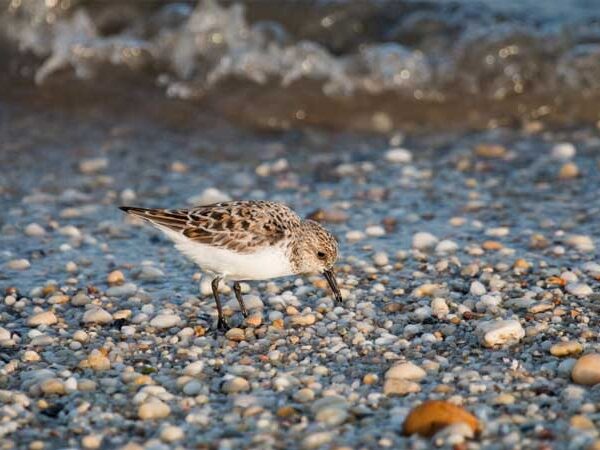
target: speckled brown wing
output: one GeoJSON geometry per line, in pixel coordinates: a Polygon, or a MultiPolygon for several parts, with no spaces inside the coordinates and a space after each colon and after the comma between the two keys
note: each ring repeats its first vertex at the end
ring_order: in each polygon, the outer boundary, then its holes
{"type": "Polygon", "coordinates": [[[128,212],[144,218],[156,224],[180,232],[191,240],[199,243],[232,250],[241,253],[250,253],[261,247],[275,244],[290,235],[291,231],[300,225],[301,221],[297,214],[283,204],[273,202],[255,201],[237,201],[220,203],[186,209],[162,209],[122,208],[128,212]]]}

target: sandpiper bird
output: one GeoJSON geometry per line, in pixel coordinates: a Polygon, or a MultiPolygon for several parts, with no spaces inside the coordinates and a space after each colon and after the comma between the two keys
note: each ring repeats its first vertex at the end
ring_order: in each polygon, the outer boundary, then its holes
{"type": "Polygon", "coordinates": [[[247,311],[242,296],[239,281],[262,280],[292,275],[323,273],[337,301],[342,303],[342,297],[332,270],[338,256],[338,245],[334,236],[318,223],[311,220],[303,220],[293,211],[281,203],[262,201],[232,201],[184,209],[153,209],[123,206],[119,208],[131,215],[143,218],[159,229],[174,242],[176,248],[195,263],[204,271],[213,275],[212,290],[218,313],[218,330],[226,330],[230,327],[224,319],[218,289],[221,280],[230,280],[234,282],[233,289],[243,315],[247,317],[247,311]]]}

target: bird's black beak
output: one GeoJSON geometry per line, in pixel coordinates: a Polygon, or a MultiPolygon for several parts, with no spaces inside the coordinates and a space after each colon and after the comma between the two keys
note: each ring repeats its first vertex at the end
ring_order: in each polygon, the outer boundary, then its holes
{"type": "Polygon", "coordinates": [[[329,285],[333,293],[335,298],[338,303],[342,303],[343,299],[333,272],[332,270],[324,270],[323,274],[329,285]]]}

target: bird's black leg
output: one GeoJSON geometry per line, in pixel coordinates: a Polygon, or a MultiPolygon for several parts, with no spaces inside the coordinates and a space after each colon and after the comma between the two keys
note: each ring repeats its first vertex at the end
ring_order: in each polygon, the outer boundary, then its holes
{"type": "Polygon", "coordinates": [[[234,292],[237,300],[239,304],[241,312],[244,317],[244,318],[248,317],[248,313],[242,296],[240,283],[236,281],[233,285],[234,292]]]}
{"type": "Polygon", "coordinates": [[[218,291],[219,282],[221,281],[221,277],[217,277],[212,280],[211,285],[218,312],[218,322],[217,326],[218,330],[222,331],[226,331],[230,328],[223,316],[223,312],[218,291]]]}

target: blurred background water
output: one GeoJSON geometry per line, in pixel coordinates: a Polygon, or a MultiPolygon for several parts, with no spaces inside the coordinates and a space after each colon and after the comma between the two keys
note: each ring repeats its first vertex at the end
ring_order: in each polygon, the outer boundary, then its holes
{"type": "Polygon", "coordinates": [[[515,126],[537,120],[560,126],[596,123],[600,117],[597,105],[600,98],[600,4],[595,0],[498,1],[490,0],[381,0],[359,1],[321,0],[291,1],[265,0],[244,2],[211,0],[175,1],[0,0],[0,96],[34,102],[48,95],[56,105],[74,96],[85,104],[120,102],[134,91],[151,107],[138,109],[141,115],[167,110],[174,102],[187,102],[185,113],[220,114],[232,121],[261,129],[287,129],[308,124],[337,130],[345,129],[388,133],[396,129],[452,127],[462,129],[515,126]]]}

